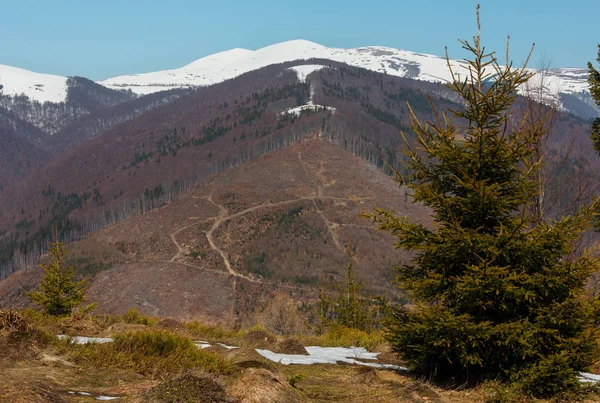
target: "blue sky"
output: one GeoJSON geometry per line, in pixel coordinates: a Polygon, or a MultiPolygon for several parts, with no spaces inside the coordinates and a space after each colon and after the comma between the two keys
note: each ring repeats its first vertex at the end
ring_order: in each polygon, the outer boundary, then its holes
{"type": "MultiPolygon", "coordinates": [[[[85,76],[92,79],[101,79],[121,74],[136,73],[179,67],[206,55],[236,47],[255,49],[285,40],[306,39],[331,47],[386,46],[442,55],[447,44],[451,57],[459,58],[464,56],[456,39],[471,38],[475,31],[475,6],[479,1],[465,0],[361,0],[248,1],[218,0],[26,0],[13,1],[3,0],[0,9],[0,63],[52,74],[85,76]]],[[[584,67],[586,62],[594,58],[600,37],[600,0],[487,0],[480,0],[482,8],[483,36],[486,46],[503,54],[506,36],[511,35],[512,58],[516,62],[522,62],[532,43],[536,42],[533,67],[542,52],[552,57],[554,67],[584,67]]]]}

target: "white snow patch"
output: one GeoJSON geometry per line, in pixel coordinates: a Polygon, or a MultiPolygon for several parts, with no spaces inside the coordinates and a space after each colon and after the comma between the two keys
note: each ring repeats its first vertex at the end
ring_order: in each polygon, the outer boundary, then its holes
{"type": "Polygon", "coordinates": [[[217,343],[218,345],[222,347],[230,350],[231,349],[236,349],[240,347],[235,346],[230,346],[223,343],[217,343]]]}
{"type": "MultiPolygon", "coordinates": [[[[280,113],[283,115],[289,113],[294,114],[299,117],[303,110],[310,110],[317,111],[321,109],[331,110],[335,114],[336,108],[328,106],[320,105],[315,105],[313,101],[315,91],[313,86],[311,82],[310,89],[310,96],[308,102],[304,105],[299,106],[292,108],[287,109],[280,113]]],[[[306,79],[306,76],[303,78],[306,79]]]]}
{"type": "MultiPolygon", "coordinates": [[[[195,346],[202,349],[207,348],[212,346],[209,342],[205,341],[194,341],[195,346]]],[[[240,347],[227,345],[223,343],[215,343],[218,345],[224,348],[229,349],[236,349],[240,347]]]]}
{"type": "Polygon", "coordinates": [[[195,346],[202,349],[206,348],[211,347],[211,344],[209,342],[205,341],[194,341],[195,346]]]}
{"type": "Polygon", "coordinates": [[[91,337],[79,336],[56,335],[59,340],[67,340],[75,344],[86,344],[95,343],[100,344],[112,342],[115,340],[112,338],[91,337]]]}
{"type": "Polygon", "coordinates": [[[326,109],[335,112],[337,108],[326,106],[320,105],[306,104],[308,105],[303,105],[285,110],[280,114],[294,114],[298,116],[305,110],[311,110],[316,111],[320,109],[326,109]]]}
{"type": "Polygon", "coordinates": [[[365,362],[359,360],[377,360],[378,353],[372,353],[361,347],[352,347],[348,348],[338,347],[305,347],[309,355],[282,354],[274,353],[268,350],[256,349],[257,352],[269,360],[280,363],[284,365],[295,364],[305,365],[318,364],[336,364],[339,362],[369,366],[369,367],[402,370],[407,370],[407,368],[390,364],[383,364],[372,362],[365,362]]]}
{"type": "Polygon", "coordinates": [[[600,382],[600,375],[590,373],[580,372],[579,375],[578,380],[579,378],[580,382],[587,383],[596,383],[600,382]]]}
{"type": "Polygon", "coordinates": [[[119,399],[122,397],[112,396],[105,396],[103,395],[95,396],[90,393],[86,392],[78,391],[68,391],[67,393],[72,395],[76,395],[92,397],[96,400],[103,401],[107,401],[119,399]]]}
{"type": "Polygon", "coordinates": [[[305,82],[307,77],[307,76],[316,71],[318,71],[324,68],[326,68],[326,66],[322,65],[298,65],[300,66],[295,66],[288,69],[293,71],[297,74],[298,78],[301,82],[305,82]]]}
{"type": "Polygon", "coordinates": [[[10,96],[25,95],[31,99],[41,103],[48,102],[58,103],[65,102],[67,95],[67,77],[38,73],[14,67],[4,65],[0,65],[0,83],[3,87],[0,93],[10,96]]]}

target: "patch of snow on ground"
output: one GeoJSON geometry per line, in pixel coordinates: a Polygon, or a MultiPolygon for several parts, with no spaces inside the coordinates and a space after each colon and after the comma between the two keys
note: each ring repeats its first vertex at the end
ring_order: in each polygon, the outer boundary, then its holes
{"type": "Polygon", "coordinates": [[[223,343],[216,343],[220,346],[227,349],[236,349],[240,347],[234,346],[230,346],[223,343]]]}
{"type": "MultiPolygon", "coordinates": [[[[257,353],[270,360],[285,365],[295,364],[300,365],[325,364],[331,364],[335,365],[339,362],[366,366],[381,369],[390,369],[402,371],[407,371],[408,368],[396,365],[374,362],[366,362],[361,360],[377,361],[378,352],[368,352],[364,347],[326,347],[310,346],[305,348],[309,355],[283,354],[275,353],[269,350],[255,349],[257,353]]],[[[57,338],[61,340],[69,340],[76,344],[104,343],[113,342],[113,338],[104,338],[94,337],[58,335],[57,338]]],[[[600,375],[590,373],[580,372],[578,378],[581,383],[596,383],[600,382],[600,375]]],[[[211,343],[204,341],[193,341],[197,347],[202,349],[211,347],[211,343]]],[[[109,400],[120,399],[120,397],[104,396],[95,396],[95,400],[109,400]]],[[[227,349],[235,349],[240,347],[234,346],[230,346],[223,343],[216,343],[220,346],[227,349]]],[[[85,396],[94,396],[87,392],[75,392],[69,391],[68,394],[77,394],[85,396]]]]}
{"type": "MultiPolygon", "coordinates": [[[[320,105],[315,105],[313,101],[314,95],[314,88],[311,82],[310,91],[310,96],[308,102],[304,105],[299,106],[292,108],[286,110],[281,113],[282,115],[290,113],[290,114],[294,114],[299,117],[304,110],[311,110],[316,111],[320,109],[324,109],[329,110],[335,114],[336,108],[328,106],[320,105]]],[[[306,76],[304,76],[304,80],[306,80],[306,76]]],[[[304,66],[297,66],[300,67],[306,67],[304,66]]]]}
{"type": "Polygon", "coordinates": [[[119,399],[122,397],[112,396],[103,396],[105,395],[95,396],[91,394],[91,393],[79,391],[69,391],[66,393],[73,395],[78,395],[83,396],[92,397],[96,400],[103,401],[107,401],[119,399]]]}
{"type": "Polygon", "coordinates": [[[590,373],[580,372],[578,378],[580,382],[587,383],[596,383],[600,382],[600,375],[598,375],[590,373]]]}
{"type": "Polygon", "coordinates": [[[206,348],[211,347],[211,344],[205,341],[194,341],[195,346],[202,349],[206,348]]]}
{"type": "Polygon", "coordinates": [[[300,66],[295,66],[288,69],[292,70],[297,74],[298,78],[301,82],[305,82],[307,77],[307,76],[316,71],[317,71],[327,67],[323,65],[298,65],[300,66]]]}
{"type": "MultiPolygon", "coordinates": [[[[194,341],[195,346],[202,349],[211,347],[212,346],[209,342],[205,341],[194,341]]],[[[227,345],[223,343],[215,343],[218,345],[224,348],[229,349],[236,349],[240,347],[227,345]]]]}
{"type": "Polygon", "coordinates": [[[298,116],[305,110],[313,110],[315,111],[323,108],[331,111],[334,112],[336,111],[336,108],[327,106],[320,105],[306,104],[308,105],[303,105],[293,108],[288,109],[282,112],[282,114],[294,114],[298,116]]]}
{"type": "Polygon", "coordinates": [[[395,365],[360,361],[361,360],[377,360],[378,353],[372,353],[361,347],[352,347],[348,348],[338,347],[305,347],[309,355],[281,354],[274,353],[268,350],[256,349],[257,352],[269,360],[280,363],[284,365],[295,364],[305,365],[318,364],[336,364],[339,362],[369,366],[369,367],[402,370],[406,372],[407,368],[395,365]]]}
{"type": "Polygon", "coordinates": [[[76,336],[59,335],[56,337],[60,340],[68,340],[75,344],[84,344],[97,343],[99,344],[112,342],[115,340],[111,338],[92,337],[76,336]]]}

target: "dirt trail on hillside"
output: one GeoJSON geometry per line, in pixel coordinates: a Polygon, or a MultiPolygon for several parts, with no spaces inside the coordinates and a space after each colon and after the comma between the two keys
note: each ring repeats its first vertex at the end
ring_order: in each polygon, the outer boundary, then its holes
{"type": "Polygon", "coordinates": [[[174,232],[170,234],[170,238],[176,247],[178,251],[169,261],[174,262],[181,257],[184,252],[183,248],[176,239],[176,235],[185,230],[196,225],[210,221],[215,220],[218,216],[214,216],[208,218],[195,221],[192,223],[178,229],[174,232]]]}
{"type": "Polygon", "coordinates": [[[306,175],[316,188],[316,196],[312,198],[312,202],[316,210],[323,220],[328,232],[331,237],[333,242],[337,249],[345,253],[346,252],[344,247],[340,241],[337,233],[335,230],[337,224],[331,222],[322,211],[319,206],[318,201],[327,198],[323,194],[326,188],[335,184],[335,180],[325,183],[318,183],[321,182],[325,182],[325,178],[324,174],[325,170],[323,161],[319,161],[320,164],[319,169],[315,174],[317,180],[310,174],[310,170],[306,163],[302,158],[301,152],[298,152],[298,159],[306,175]]]}
{"type": "MultiPolygon", "coordinates": [[[[193,197],[204,199],[220,210],[218,215],[198,220],[177,229],[169,236],[178,251],[169,261],[191,267],[198,267],[187,263],[179,261],[185,251],[177,240],[177,235],[188,228],[214,220],[212,225],[205,235],[211,249],[220,255],[228,273],[234,277],[234,290],[236,286],[236,279],[242,279],[253,283],[274,284],[242,274],[233,268],[227,253],[218,244],[214,234],[224,222],[237,218],[261,209],[277,207],[304,201],[312,202],[316,211],[321,217],[336,248],[345,253],[346,249],[340,240],[336,229],[345,226],[351,226],[369,228],[373,227],[351,224],[337,224],[328,219],[319,206],[318,200],[350,201],[350,198],[337,197],[324,195],[326,188],[335,185],[336,180],[326,182],[324,161],[319,160],[319,169],[312,174],[309,165],[302,159],[302,153],[298,152],[297,156],[303,171],[315,188],[315,192],[310,196],[297,198],[276,202],[267,202],[247,208],[241,211],[230,214],[226,207],[216,202],[213,197],[213,191],[209,196],[193,197]]],[[[279,286],[300,289],[310,289],[308,288],[278,284],[279,286]]],[[[220,272],[226,274],[222,271],[208,268],[202,269],[220,272]]],[[[368,199],[360,198],[356,200],[368,199]]]]}
{"type": "Polygon", "coordinates": [[[171,259],[170,262],[174,262],[183,255],[184,250],[177,240],[176,235],[186,229],[202,223],[214,220],[214,222],[210,229],[205,234],[211,248],[221,256],[228,271],[233,276],[257,283],[261,281],[244,275],[233,269],[226,252],[218,246],[214,237],[214,233],[220,226],[224,222],[244,215],[263,208],[276,207],[301,201],[309,201],[314,199],[310,197],[292,199],[274,203],[265,203],[251,207],[233,214],[228,214],[228,210],[223,206],[215,202],[211,196],[204,198],[220,210],[219,215],[196,221],[178,229],[170,235],[171,239],[178,251],[171,259]]]}

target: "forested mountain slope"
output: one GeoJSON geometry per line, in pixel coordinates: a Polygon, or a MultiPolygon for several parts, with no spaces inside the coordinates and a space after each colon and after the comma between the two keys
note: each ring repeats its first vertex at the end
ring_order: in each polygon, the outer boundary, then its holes
{"type": "MultiPolygon", "coordinates": [[[[347,150],[386,171],[384,160],[397,169],[403,169],[396,151],[401,141],[400,130],[406,132],[410,138],[408,101],[418,117],[433,121],[430,100],[440,110],[462,107],[446,88],[440,85],[391,76],[324,60],[317,59],[269,66],[210,87],[198,89],[132,119],[114,126],[88,140],[83,133],[80,144],[25,179],[0,192],[0,201],[5,212],[0,218],[0,228],[4,233],[1,249],[4,275],[35,260],[45,245],[51,223],[58,220],[67,240],[77,239],[83,234],[148,211],[178,198],[180,193],[195,187],[200,180],[278,149],[288,147],[316,136],[347,150]]],[[[570,197],[578,192],[590,192],[597,187],[597,179],[587,171],[598,166],[598,157],[593,153],[587,133],[588,121],[558,112],[553,121],[553,130],[549,141],[549,175],[563,178],[547,190],[556,200],[555,211],[572,207],[570,197]],[[581,188],[576,191],[565,192],[566,185],[581,188]]],[[[527,103],[522,101],[521,108],[527,108],[527,103]]]]}

